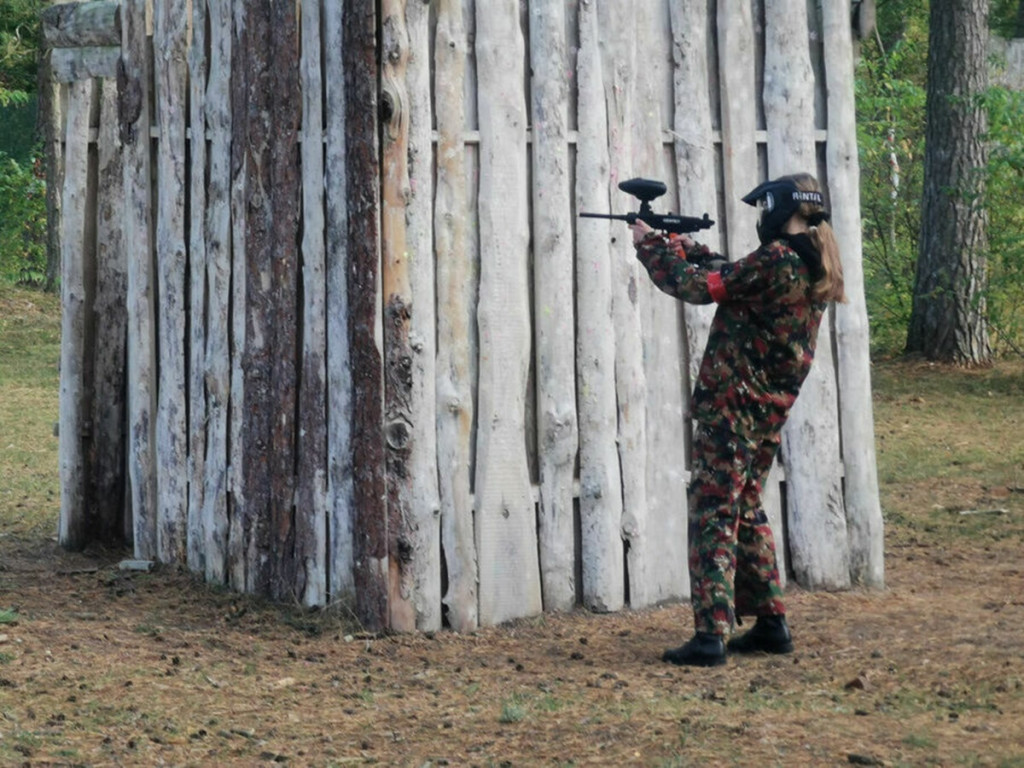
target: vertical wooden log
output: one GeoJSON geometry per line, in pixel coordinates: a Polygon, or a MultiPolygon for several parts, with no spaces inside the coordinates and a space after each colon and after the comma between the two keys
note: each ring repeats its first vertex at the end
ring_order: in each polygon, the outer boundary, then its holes
{"type": "Polygon", "coordinates": [[[412,481],[412,513],[409,535],[417,554],[412,563],[416,627],[423,630],[440,629],[442,621],[442,570],[440,544],[440,511],[437,458],[435,261],[433,247],[433,181],[435,172],[432,133],[430,81],[430,8],[427,2],[406,2],[406,23],[410,56],[405,70],[410,114],[408,174],[410,187],[406,213],[412,312],[410,319],[410,345],[413,353],[412,370],[411,408],[414,415],[412,449],[409,464],[412,481]]]}
{"type": "MultiPolygon", "coordinates": [[[[600,594],[594,592],[587,600],[584,584],[585,602],[595,610],[618,611],[625,603],[625,583],[619,565],[624,554],[621,538],[637,528],[637,521],[646,520],[649,514],[647,488],[646,383],[642,358],[643,352],[639,302],[640,276],[628,229],[617,229],[611,233],[612,280],[616,359],[615,367],[618,410],[618,441],[623,491],[623,520],[614,535],[619,541],[606,541],[613,561],[605,565],[609,572],[600,594]]],[[[611,207],[617,211],[633,210],[637,200],[618,190],[618,183],[633,175],[633,153],[632,130],[635,118],[636,24],[633,4],[620,0],[598,5],[599,28],[609,129],[609,186],[611,207]]]]}
{"type": "Polygon", "coordinates": [[[232,50],[231,6],[229,0],[209,0],[210,59],[204,111],[209,138],[209,167],[205,195],[205,217],[202,223],[205,243],[207,296],[204,381],[206,397],[206,457],[202,475],[203,495],[202,522],[205,574],[208,581],[220,584],[227,581],[229,465],[228,418],[232,395],[231,376],[231,320],[228,313],[231,302],[231,150],[232,128],[231,97],[232,50]]]}
{"type": "Polygon", "coordinates": [[[305,606],[321,605],[326,602],[327,507],[326,503],[327,433],[326,386],[326,319],[323,106],[323,86],[321,72],[321,25],[320,0],[303,0],[301,7],[302,179],[302,341],[296,483],[296,591],[305,606]]]}
{"type": "Polygon", "coordinates": [[[477,566],[473,530],[473,506],[470,471],[473,415],[472,372],[472,328],[476,276],[469,248],[466,215],[468,208],[466,153],[463,135],[466,127],[465,91],[467,42],[460,0],[440,0],[437,11],[435,54],[435,84],[438,142],[435,205],[435,243],[437,270],[437,445],[443,553],[448,585],[444,598],[449,626],[462,633],[477,628],[477,566]]]}
{"type": "Polygon", "coordinates": [[[573,273],[571,228],[566,225],[571,219],[567,112],[569,93],[565,8],[563,0],[530,0],[530,45],[533,133],[532,161],[533,175],[533,218],[537,425],[540,483],[540,512],[538,519],[544,609],[566,611],[575,605],[574,479],[578,440],[574,370],[573,273]]]}
{"type": "MultiPolygon", "coordinates": [[[[815,362],[783,432],[782,460],[785,464],[789,539],[792,567],[798,582],[808,588],[841,588],[849,585],[849,558],[840,464],[836,388],[828,313],[821,322],[815,362]]],[[[808,49],[807,7],[803,0],[782,0],[766,4],[766,26],[764,99],[768,136],[768,162],[771,177],[802,171],[816,173],[816,154],[814,148],[814,84],[808,49]]]]}
{"type": "MultiPolygon", "coordinates": [[[[274,598],[295,600],[298,568],[295,516],[296,407],[298,395],[298,317],[299,221],[301,206],[301,174],[297,161],[301,102],[300,98],[298,9],[293,2],[271,7],[267,69],[269,76],[267,83],[271,94],[268,133],[272,138],[269,150],[269,187],[264,191],[263,205],[270,203],[270,271],[259,273],[260,286],[271,286],[251,293],[253,307],[266,299],[268,310],[266,331],[271,339],[271,411],[274,419],[269,433],[271,450],[270,537],[270,593],[274,598]]],[[[256,272],[250,263],[250,275],[255,278],[256,272]]]]}
{"type": "Polygon", "coordinates": [[[94,511],[94,528],[92,538],[104,542],[115,542],[124,539],[125,485],[124,465],[125,453],[125,356],[127,327],[126,296],[126,252],[120,215],[122,208],[122,153],[117,131],[117,88],[114,80],[101,81],[100,118],[98,138],[96,287],[92,308],[93,335],[95,347],[91,417],[92,431],[88,499],[94,511]]]}
{"type": "Polygon", "coordinates": [[[376,3],[372,0],[354,0],[346,6],[343,40],[346,113],[349,280],[348,284],[351,362],[353,377],[352,423],[355,592],[359,619],[372,631],[388,626],[388,539],[383,432],[383,371],[381,334],[379,197],[377,63],[376,41],[377,29],[376,3]]]}
{"type": "Polygon", "coordinates": [[[62,315],[61,321],[60,395],[59,400],[60,426],[59,462],[61,486],[59,541],[66,548],[79,549],[86,545],[89,535],[89,511],[86,504],[85,435],[88,403],[85,378],[86,354],[93,354],[86,349],[87,303],[85,280],[86,259],[90,257],[90,249],[86,244],[90,115],[93,87],[92,79],[71,83],[68,91],[64,186],[62,203],[63,221],[61,284],[62,315]]]}
{"type": "MultiPolygon", "coordinates": [[[[580,503],[583,601],[588,605],[602,604],[607,596],[622,592],[622,485],[617,444],[617,410],[615,384],[615,319],[613,309],[613,268],[610,225],[618,225],[604,220],[590,219],[577,222],[576,265],[577,297],[577,384],[579,407],[580,471],[580,503]]],[[[596,6],[583,2],[578,7],[579,49],[576,72],[578,80],[578,133],[576,163],[576,199],[578,211],[609,213],[609,178],[610,167],[607,111],[596,6]]]]}
{"type": "Polygon", "coordinates": [[[195,573],[205,573],[204,550],[206,537],[203,524],[207,435],[206,351],[207,335],[207,259],[205,229],[206,203],[207,143],[205,116],[205,94],[207,79],[206,39],[207,0],[193,0],[191,21],[192,39],[188,52],[189,116],[190,133],[189,150],[188,267],[189,277],[188,344],[188,390],[187,477],[186,560],[189,570],[195,573]]]}
{"type": "Polygon", "coordinates": [[[151,159],[150,153],[149,64],[147,56],[145,13],[147,0],[126,0],[121,7],[122,49],[118,75],[120,137],[123,149],[124,208],[123,217],[124,241],[133,250],[128,260],[128,364],[127,368],[128,406],[128,467],[135,557],[147,559],[157,558],[156,474],[154,440],[155,414],[155,366],[154,269],[152,259],[151,205],[150,201],[151,159]]]}
{"type": "Polygon", "coordinates": [[[336,3],[325,6],[323,18],[324,54],[324,76],[326,89],[326,165],[325,186],[326,208],[326,275],[327,353],[326,364],[327,386],[327,508],[328,522],[327,567],[328,590],[331,601],[353,600],[355,591],[353,509],[353,397],[352,352],[349,331],[348,269],[349,265],[347,199],[346,93],[344,70],[344,4],[336,3]]]}
{"type": "MultiPolygon", "coordinates": [[[[757,146],[755,46],[751,4],[746,0],[723,0],[719,3],[717,19],[722,147],[722,176],[724,201],[725,251],[731,260],[741,259],[759,246],[756,231],[757,209],[742,202],[742,197],[760,182],[757,146]]],[[[779,484],[782,473],[776,461],[762,492],[762,503],[768,517],[777,543],[776,552],[781,580],[785,582],[786,574],[783,517],[779,484]]]]}
{"type": "Polygon", "coordinates": [[[245,591],[247,579],[247,550],[250,537],[249,489],[245,486],[244,475],[249,458],[243,440],[246,383],[243,366],[247,327],[246,310],[247,230],[246,217],[247,178],[249,161],[247,147],[248,62],[245,27],[234,11],[234,2],[222,0],[226,6],[222,12],[231,21],[230,94],[230,207],[231,244],[230,251],[230,301],[227,306],[230,320],[230,398],[228,422],[228,437],[229,453],[227,465],[228,509],[228,530],[225,568],[228,582],[234,590],[245,591]]]}
{"type": "Polygon", "coordinates": [[[840,415],[845,481],[846,522],[849,537],[850,575],[854,583],[877,588],[884,588],[884,554],[883,525],[877,477],[870,377],[869,327],[864,292],[859,196],[859,171],[855,124],[853,49],[849,1],[838,0],[822,4],[828,119],[827,158],[830,198],[833,202],[831,223],[836,233],[842,258],[848,303],[835,306],[840,415]]]}
{"type": "Polygon", "coordinates": [[[382,281],[384,304],[385,395],[384,414],[388,525],[389,603],[389,625],[400,632],[415,629],[413,561],[426,553],[416,553],[412,537],[413,481],[410,463],[414,449],[414,425],[419,415],[413,409],[413,353],[410,335],[411,316],[414,310],[411,293],[410,261],[419,255],[410,251],[407,242],[406,205],[411,193],[408,164],[409,149],[410,97],[405,78],[409,54],[409,43],[405,20],[406,0],[384,0],[381,6],[382,84],[381,103],[384,128],[382,142],[382,281]]]}
{"type": "MultiPolygon", "coordinates": [[[[646,390],[644,404],[646,465],[644,485],[647,503],[644,510],[626,510],[623,529],[626,539],[630,605],[638,607],[665,600],[688,596],[688,571],[686,558],[687,512],[685,436],[688,428],[684,398],[687,382],[686,306],[658,291],[641,268],[637,284],[642,332],[640,341],[646,390]]],[[[633,161],[635,175],[672,181],[664,140],[664,128],[672,118],[662,117],[674,107],[662,104],[665,84],[674,84],[675,76],[667,67],[673,62],[673,38],[664,21],[669,9],[645,4],[635,10],[637,40],[644,40],[642,56],[638,50],[635,77],[635,101],[633,161]]],[[[656,210],[671,211],[674,194],[655,201],[656,210]]],[[[631,244],[631,232],[619,230],[622,237],[631,244]]],[[[701,109],[699,97],[692,109],[701,109]]],[[[708,198],[699,203],[707,207],[708,198]]],[[[635,264],[635,252],[629,255],[635,264]]]]}
{"type": "Polygon", "coordinates": [[[520,30],[517,0],[496,0],[477,12],[478,103],[480,132],[480,241],[482,254],[478,314],[480,340],[479,401],[476,478],[476,528],[479,563],[480,622],[487,626],[542,610],[534,508],[524,441],[526,392],[529,362],[528,244],[526,126],[524,83],[524,43],[520,30]]]}
{"type": "Polygon", "coordinates": [[[159,314],[157,349],[158,382],[156,424],[157,516],[157,555],[162,562],[178,564],[186,561],[187,504],[188,500],[186,370],[185,337],[186,332],[185,151],[186,62],[185,58],[186,0],[166,0],[155,7],[154,31],[156,115],[159,137],[157,144],[157,166],[156,253],[159,314]]]}

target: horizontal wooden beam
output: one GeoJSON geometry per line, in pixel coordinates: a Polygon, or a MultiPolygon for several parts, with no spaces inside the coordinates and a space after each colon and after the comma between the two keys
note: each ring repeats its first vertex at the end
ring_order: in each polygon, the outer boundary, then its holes
{"type": "Polygon", "coordinates": [[[104,46],[105,47],[55,48],[49,52],[51,73],[54,81],[64,83],[93,78],[115,78],[121,51],[120,47],[104,46]]]}
{"type": "Polygon", "coordinates": [[[121,39],[120,3],[107,0],[94,0],[90,2],[60,4],[47,7],[41,14],[43,43],[45,48],[76,48],[92,46],[120,46],[121,39]]]}

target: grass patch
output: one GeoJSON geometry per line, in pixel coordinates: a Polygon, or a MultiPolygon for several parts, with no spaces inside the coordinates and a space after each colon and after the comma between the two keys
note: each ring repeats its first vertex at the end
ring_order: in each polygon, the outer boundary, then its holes
{"type": "Polygon", "coordinates": [[[54,426],[58,419],[59,402],[60,310],[58,297],[40,292],[16,288],[0,283],[0,385],[4,393],[0,400],[0,532],[19,535],[52,535],[55,530],[59,507],[58,439],[54,436],[54,426]]]}
{"type": "Polygon", "coordinates": [[[18,620],[18,613],[12,609],[0,609],[0,625],[16,624],[18,620]]]}

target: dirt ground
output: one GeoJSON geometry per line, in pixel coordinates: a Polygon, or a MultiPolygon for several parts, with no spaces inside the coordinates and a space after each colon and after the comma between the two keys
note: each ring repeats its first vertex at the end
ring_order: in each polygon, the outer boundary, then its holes
{"type": "Polygon", "coordinates": [[[888,527],[886,590],[815,593],[789,588],[788,603],[797,649],[791,656],[731,657],[728,666],[711,670],[677,668],[659,661],[661,651],[688,638],[693,622],[682,604],[614,615],[552,615],[476,632],[374,637],[359,633],[339,618],[283,609],[197,584],[181,573],[123,573],[116,565],[125,553],[67,554],[49,540],[0,538],[0,605],[12,620],[0,628],[0,764],[34,766],[262,765],[333,766],[372,764],[420,766],[625,765],[965,765],[1024,766],[1024,600],[1020,519],[1024,512],[1020,490],[930,484],[915,491],[930,500],[931,512],[888,527]]]}

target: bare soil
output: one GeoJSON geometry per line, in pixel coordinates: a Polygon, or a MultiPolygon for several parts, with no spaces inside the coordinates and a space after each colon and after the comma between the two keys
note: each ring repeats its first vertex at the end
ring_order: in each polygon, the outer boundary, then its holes
{"type": "Polygon", "coordinates": [[[811,593],[790,585],[786,597],[797,650],[789,656],[731,656],[727,666],[705,671],[662,664],[660,653],[690,637],[693,620],[685,604],[602,616],[583,611],[546,616],[467,634],[367,635],[341,616],[275,606],[207,587],[176,571],[124,572],[117,567],[126,552],[63,553],[50,537],[0,534],[0,608],[9,611],[0,627],[0,766],[252,766],[275,763],[296,766],[400,765],[425,766],[641,765],[646,766],[1024,766],[1024,487],[942,477],[886,485],[886,590],[811,593]]]}

